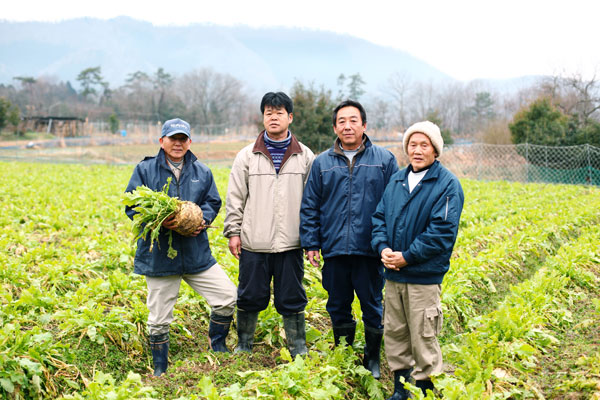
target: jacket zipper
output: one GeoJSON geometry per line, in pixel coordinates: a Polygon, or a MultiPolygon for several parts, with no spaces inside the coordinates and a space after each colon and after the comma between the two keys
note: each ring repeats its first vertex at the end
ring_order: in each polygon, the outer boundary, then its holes
{"type": "Polygon", "coordinates": [[[449,197],[447,197],[446,204],[445,216],[444,220],[447,220],[448,210],[449,197]]]}
{"type": "Polygon", "coordinates": [[[346,249],[346,253],[349,253],[350,241],[350,235],[351,213],[351,205],[352,192],[353,172],[353,168],[358,156],[366,151],[366,147],[362,152],[356,153],[351,163],[348,159],[347,156],[339,154],[334,152],[337,157],[342,157],[346,163],[349,169],[349,185],[348,212],[348,219],[347,217],[348,223],[347,234],[346,249]]]}
{"type": "MultiPolygon", "coordinates": [[[[283,164],[280,165],[279,172],[276,169],[273,162],[272,155],[271,157],[267,157],[271,163],[275,172],[275,176],[276,180],[275,185],[275,194],[277,194],[279,187],[279,174],[282,170],[283,166],[283,164]]],[[[274,229],[275,229],[274,236],[275,237],[277,237],[279,233],[279,226],[276,222],[274,229]]],[[[277,207],[277,202],[275,202],[274,205],[274,212],[275,212],[279,211],[275,208],[277,207]]],[[[275,252],[278,252],[278,249],[276,247],[274,248],[275,252]]],[[[276,220],[280,220],[280,218],[276,218],[276,220]]],[[[265,154],[261,152],[261,154],[265,155],[266,156],[265,154]]],[[[286,162],[287,164],[287,159],[286,162]]]]}
{"type": "MultiPolygon", "coordinates": [[[[280,165],[279,172],[277,172],[276,170],[276,176],[277,178],[279,177],[279,173],[280,171],[281,172],[284,166],[296,153],[292,153],[285,161],[285,162],[280,165]]],[[[274,164],[273,165],[274,167],[274,164]]]]}
{"type": "Polygon", "coordinates": [[[349,176],[349,187],[348,210],[348,218],[347,239],[347,248],[346,253],[349,254],[350,240],[350,227],[351,223],[352,201],[352,192],[353,172],[353,168],[356,155],[353,158],[352,164],[346,156],[344,158],[348,166],[350,175],[349,176]]]}
{"type": "MultiPolygon", "coordinates": [[[[180,188],[180,181],[182,180],[183,172],[183,168],[182,171],[180,173],[179,179],[176,179],[177,183],[177,196],[181,201],[180,188]]],[[[183,277],[184,273],[184,263],[183,259],[184,259],[182,252],[183,254],[183,245],[181,249],[180,248],[181,270],[181,274],[183,277]]],[[[171,171],[173,175],[174,175],[172,171],[171,171]]]]}

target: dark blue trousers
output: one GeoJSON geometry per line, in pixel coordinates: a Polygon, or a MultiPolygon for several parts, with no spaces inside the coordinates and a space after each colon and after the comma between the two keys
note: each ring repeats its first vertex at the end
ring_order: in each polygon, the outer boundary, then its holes
{"type": "Polygon", "coordinates": [[[304,311],[307,303],[306,293],[302,282],[304,274],[303,255],[302,249],[292,250],[279,253],[261,253],[253,252],[242,249],[239,262],[238,293],[237,307],[242,310],[250,312],[259,312],[267,308],[271,292],[270,285],[273,279],[274,305],[279,314],[286,316],[304,311]]]}
{"type": "Polygon", "coordinates": [[[354,321],[351,310],[351,306],[354,299],[354,292],[358,297],[362,311],[364,324],[370,327],[379,329],[383,328],[382,321],[383,308],[382,301],[382,291],[384,286],[383,267],[380,258],[352,255],[338,256],[325,259],[322,271],[322,283],[329,296],[326,308],[331,318],[333,326],[338,326],[350,324],[354,321]]]}

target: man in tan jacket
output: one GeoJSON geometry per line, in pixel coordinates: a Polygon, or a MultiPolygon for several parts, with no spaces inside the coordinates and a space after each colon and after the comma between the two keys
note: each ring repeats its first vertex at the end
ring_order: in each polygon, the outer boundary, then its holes
{"type": "Polygon", "coordinates": [[[238,351],[251,352],[258,313],[267,308],[270,298],[270,284],[273,279],[275,309],[282,315],[289,348],[292,356],[306,353],[304,308],[308,302],[302,282],[304,273],[303,258],[299,235],[300,211],[303,190],[314,156],[311,150],[296,139],[288,129],[293,119],[293,102],[284,92],[270,92],[264,95],[260,106],[265,130],[260,133],[256,141],[240,151],[236,157],[231,171],[226,202],[226,216],[224,226],[224,236],[229,238],[229,250],[239,261],[239,278],[237,308],[238,351]]]}

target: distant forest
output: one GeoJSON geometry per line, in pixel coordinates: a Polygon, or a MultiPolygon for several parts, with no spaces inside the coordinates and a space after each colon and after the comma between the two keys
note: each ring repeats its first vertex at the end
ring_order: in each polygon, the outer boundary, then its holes
{"type": "MultiPolygon", "coordinates": [[[[298,81],[288,90],[296,104],[294,129],[331,132],[328,116],[338,101],[349,98],[361,101],[367,110],[369,130],[400,133],[413,122],[426,119],[436,122],[443,130],[449,144],[454,140],[467,140],[496,144],[532,141],[536,131],[552,132],[553,140],[537,139],[540,144],[557,144],[600,143],[600,86],[597,80],[585,80],[579,75],[546,77],[515,93],[505,94],[494,92],[478,82],[437,84],[413,81],[400,74],[391,75],[378,96],[364,92],[365,83],[360,73],[347,76],[340,74],[336,91],[326,90],[323,85],[298,81]],[[525,137],[518,137],[524,131],[525,137]]],[[[70,83],[46,77],[17,76],[11,84],[0,84],[1,115],[0,130],[18,129],[14,117],[49,116],[86,118],[91,121],[110,121],[118,127],[119,122],[161,122],[176,116],[188,120],[198,132],[217,133],[243,126],[260,124],[259,97],[250,94],[245,83],[230,75],[207,68],[196,70],[177,76],[159,67],[152,75],[141,71],[131,72],[123,85],[112,89],[103,76],[101,65],[84,69],[75,78],[79,91],[70,83]]]]}

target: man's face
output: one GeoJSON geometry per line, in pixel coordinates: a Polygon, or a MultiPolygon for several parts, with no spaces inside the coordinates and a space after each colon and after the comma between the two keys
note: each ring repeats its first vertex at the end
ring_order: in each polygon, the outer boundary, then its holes
{"type": "Polygon", "coordinates": [[[288,113],[284,107],[275,108],[271,106],[264,107],[263,122],[266,131],[269,137],[278,140],[286,139],[289,126],[293,119],[292,113],[288,113]]]}
{"type": "Polygon", "coordinates": [[[417,172],[431,165],[435,160],[436,154],[437,154],[428,136],[422,133],[415,133],[410,136],[407,148],[410,164],[412,165],[413,171],[417,172]]]}
{"type": "Polygon", "coordinates": [[[162,148],[170,160],[176,162],[180,162],[183,158],[186,153],[189,149],[191,144],[191,139],[184,134],[179,133],[169,137],[165,136],[159,139],[162,148]]]}
{"type": "Polygon", "coordinates": [[[334,130],[341,142],[342,146],[345,150],[353,150],[358,148],[362,143],[363,135],[366,130],[366,123],[363,124],[359,109],[352,106],[348,106],[340,109],[337,114],[334,130]]]}

